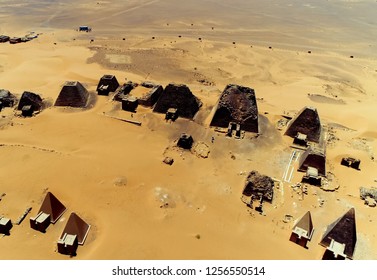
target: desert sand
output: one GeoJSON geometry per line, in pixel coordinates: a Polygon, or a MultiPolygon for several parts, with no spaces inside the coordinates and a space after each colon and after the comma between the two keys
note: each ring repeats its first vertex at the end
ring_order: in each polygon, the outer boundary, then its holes
{"type": "Polygon", "coordinates": [[[71,212],[75,212],[92,226],[84,246],[79,246],[75,259],[261,259],[314,260],[321,259],[325,249],[318,244],[326,227],[353,206],[356,211],[357,241],[354,259],[377,259],[376,208],[367,207],[359,196],[359,186],[376,187],[377,113],[376,83],[377,77],[376,35],[375,1],[188,1],[81,1],[0,1],[0,35],[21,36],[32,30],[40,35],[35,40],[18,44],[0,43],[0,87],[8,90],[19,97],[26,90],[40,94],[47,104],[53,105],[65,81],[80,81],[88,88],[95,100],[87,109],[61,108],[50,106],[29,119],[16,116],[14,108],[4,108],[0,114],[0,193],[6,194],[0,202],[0,214],[15,221],[29,206],[33,210],[20,225],[14,225],[9,236],[0,237],[0,259],[70,259],[57,252],[56,243],[71,212]],[[327,171],[331,179],[332,192],[313,186],[308,186],[308,194],[303,196],[293,190],[292,185],[300,181],[303,174],[295,169],[290,182],[284,182],[283,176],[291,154],[292,139],[284,135],[285,127],[279,130],[277,125],[284,115],[294,116],[304,106],[316,106],[327,136],[327,171]],[[115,75],[120,83],[152,81],[165,86],[171,82],[187,84],[203,104],[194,120],[178,118],[174,123],[165,122],[163,114],[152,113],[152,109],[139,106],[136,113],[122,111],[119,103],[106,96],[95,96],[97,83],[104,73],[115,75]],[[209,125],[215,106],[222,91],[227,84],[237,84],[254,88],[258,103],[260,136],[247,133],[243,139],[228,138],[209,125]],[[247,207],[240,199],[247,175],[252,169],[281,181],[271,204],[265,203],[263,215],[247,207]],[[43,234],[30,228],[29,217],[35,216],[47,190],[51,192],[67,207],[67,212],[43,234]],[[289,241],[294,222],[309,210],[312,214],[315,231],[307,250],[289,241]],[[209,158],[202,158],[189,151],[177,149],[174,145],[182,131],[191,134],[195,141],[205,142],[210,148],[209,158]],[[360,171],[339,165],[341,158],[349,155],[361,159],[360,171]],[[143,123],[139,127],[111,117],[137,120],[143,123]],[[79,25],[90,25],[93,29],[90,33],[76,31],[79,25]],[[166,155],[175,159],[171,167],[162,162],[166,155]],[[292,215],[292,220],[285,220],[285,215],[292,215]]]}

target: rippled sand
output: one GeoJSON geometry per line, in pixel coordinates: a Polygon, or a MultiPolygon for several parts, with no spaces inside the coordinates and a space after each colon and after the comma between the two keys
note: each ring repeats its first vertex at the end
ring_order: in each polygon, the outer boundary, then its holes
{"type": "Polygon", "coordinates": [[[185,1],[161,1],[34,1],[1,1],[0,20],[0,33],[12,36],[22,36],[31,31],[41,34],[36,40],[16,45],[0,44],[0,86],[19,96],[26,90],[38,93],[49,103],[53,104],[64,82],[70,80],[79,80],[94,94],[100,76],[114,73],[120,82],[152,80],[164,86],[170,82],[185,83],[204,104],[193,122],[179,118],[174,124],[166,123],[163,116],[141,107],[132,115],[105,96],[97,96],[95,105],[83,111],[50,107],[31,119],[16,117],[12,109],[2,109],[0,122],[0,193],[7,193],[0,202],[0,214],[15,220],[31,205],[32,211],[23,223],[12,228],[11,235],[0,238],[0,259],[68,259],[56,252],[56,242],[71,212],[76,212],[92,226],[85,245],[79,247],[76,259],[321,259],[325,249],[318,244],[327,225],[342,215],[351,207],[355,207],[358,238],[354,259],[376,259],[377,240],[373,230],[376,226],[375,209],[367,207],[359,197],[359,186],[376,187],[376,168],[377,130],[375,82],[377,78],[375,12],[377,3],[373,1],[185,1]],[[301,180],[302,174],[294,171],[291,182],[285,182],[276,191],[273,203],[264,205],[266,215],[261,215],[245,206],[240,199],[247,173],[253,169],[281,181],[291,154],[290,141],[276,125],[283,115],[292,115],[305,106],[316,106],[327,132],[327,168],[336,192],[326,192],[315,187],[309,187],[308,195],[302,196],[292,190],[291,185],[301,180]],[[241,140],[230,139],[208,126],[221,91],[230,82],[254,88],[257,96],[261,134],[257,139],[248,134],[241,140]],[[28,218],[36,213],[47,189],[60,199],[69,209],[58,223],[50,226],[45,234],[30,229],[28,218]],[[312,214],[315,232],[307,250],[288,241],[295,220],[309,210],[312,214]],[[191,133],[195,141],[204,141],[210,148],[209,158],[203,159],[192,153],[171,148],[181,132],[191,133]],[[361,159],[361,170],[353,170],[340,165],[341,157],[351,155],[361,159]],[[94,31],[85,34],[75,31],[79,25],[90,25],[94,31]],[[142,122],[141,127],[120,121],[115,118],[131,119],[142,122]],[[172,167],[161,162],[167,154],[175,159],[172,167]],[[294,218],[287,223],[283,221],[287,213],[294,218]]]}

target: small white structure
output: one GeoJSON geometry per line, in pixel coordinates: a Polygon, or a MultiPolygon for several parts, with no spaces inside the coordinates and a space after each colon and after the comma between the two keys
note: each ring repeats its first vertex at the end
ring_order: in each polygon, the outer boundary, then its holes
{"type": "Polygon", "coordinates": [[[50,214],[45,213],[41,211],[41,212],[38,213],[36,217],[31,217],[30,220],[30,227],[34,229],[43,232],[45,232],[47,228],[51,222],[51,218],[50,214]]]}

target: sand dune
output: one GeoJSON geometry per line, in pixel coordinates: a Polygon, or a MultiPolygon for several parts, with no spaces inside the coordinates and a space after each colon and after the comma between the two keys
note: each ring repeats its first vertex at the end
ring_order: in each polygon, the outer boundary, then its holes
{"type": "Polygon", "coordinates": [[[359,186],[376,186],[376,166],[377,134],[375,82],[377,77],[376,47],[373,42],[375,29],[363,30],[375,21],[375,17],[364,19],[376,4],[372,1],[273,1],[266,3],[258,1],[200,1],[190,1],[184,4],[171,1],[105,1],[80,1],[73,12],[70,1],[58,4],[53,1],[2,1],[0,33],[22,35],[31,30],[42,33],[36,40],[16,45],[0,44],[0,88],[8,89],[19,97],[25,89],[39,94],[51,105],[55,101],[65,81],[81,81],[94,96],[98,81],[103,74],[115,74],[119,82],[152,80],[166,86],[169,82],[186,83],[203,104],[194,121],[179,118],[175,123],[166,123],[163,115],[139,106],[136,113],[122,111],[119,104],[104,96],[96,96],[94,105],[86,109],[48,107],[33,118],[15,117],[13,109],[6,108],[1,111],[0,132],[0,193],[7,193],[0,202],[0,214],[15,220],[28,207],[34,207],[23,223],[12,228],[11,235],[0,238],[0,259],[65,259],[70,258],[56,252],[56,243],[71,212],[76,212],[92,226],[85,245],[79,247],[76,259],[320,259],[325,249],[318,245],[325,227],[352,207],[356,209],[358,239],[354,259],[376,259],[375,208],[368,208],[359,197],[359,186]],[[304,106],[316,106],[327,133],[327,167],[335,191],[329,193],[311,185],[304,197],[291,186],[300,181],[303,174],[293,171],[291,182],[284,182],[276,189],[273,204],[264,204],[265,216],[249,208],[240,200],[247,173],[253,169],[281,181],[291,155],[291,138],[283,135],[285,130],[277,130],[277,122],[285,115],[293,116],[304,106]],[[260,137],[248,133],[240,141],[226,136],[208,125],[221,92],[229,82],[255,88],[260,118],[260,137]],[[45,235],[29,227],[29,217],[35,215],[46,191],[52,191],[68,208],[60,222],[49,226],[45,235]],[[307,250],[288,241],[294,221],[309,210],[312,214],[315,232],[307,250]],[[210,148],[209,158],[201,158],[190,152],[177,149],[174,144],[182,132],[190,133],[196,141],[204,141],[210,148]],[[361,159],[361,169],[357,170],[341,166],[340,161],[345,155],[361,159]],[[90,24],[94,29],[89,34],[73,30],[82,24],[90,24]],[[143,122],[140,127],[117,120],[110,116],[143,122]],[[167,154],[175,159],[171,167],[161,162],[167,154]],[[286,214],[292,215],[292,221],[283,221],[286,214]]]}

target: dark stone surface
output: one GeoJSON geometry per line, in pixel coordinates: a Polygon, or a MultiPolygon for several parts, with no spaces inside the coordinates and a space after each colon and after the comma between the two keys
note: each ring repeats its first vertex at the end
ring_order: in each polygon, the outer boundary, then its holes
{"type": "Polygon", "coordinates": [[[377,200],[377,189],[375,188],[370,188],[360,187],[360,197],[365,200],[367,197],[371,197],[376,200],[377,200]]]}
{"type": "Polygon", "coordinates": [[[99,95],[100,93],[100,91],[99,90],[101,86],[108,86],[107,88],[108,92],[115,92],[119,86],[119,83],[114,75],[106,75],[102,76],[97,86],[97,91],[99,95]]]}
{"type": "Polygon", "coordinates": [[[135,98],[131,96],[128,96],[123,99],[122,100],[122,110],[128,111],[131,112],[136,112],[136,110],[138,106],[138,99],[135,98]]]}
{"type": "Polygon", "coordinates": [[[355,210],[356,209],[352,208],[340,218],[328,226],[328,227],[320,243],[322,246],[326,247],[330,246],[331,240],[334,240],[341,244],[345,244],[345,249],[344,253],[348,258],[352,259],[357,239],[356,225],[355,216],[355,210]]]}
{"type": "Polygon", "coordinates": [[[65,84],[60,92],[60,93],[55,103],[55,106],[60,106],[81,107],[86,107],[86,106],[88,102],[89,94],[85,87],[79,82],[77,81],[69,81],[65,83],[65,84]]]}
{"type": "Polygon", "coordinates": [[[198,111],[202,104],[198,98],[191,93],[190,89],[186,85],[180,84],[168,84],[165,89],[162,93],[155,106],[153,111],[159,113],[165,114],[169,108],[174,108],[178,109],[179,117],[187,118],[192,119],[198,111]]]}
{"type": "Polygon", "coordinates": [[[298,171],[306,172],[308,168],[309,167],[313,167],[317,169],[320,176],[326,176],[326,158],[325,151],[321,149],[312,148],[308,148],[301,156],[299,162],[299,166],[298,171]]]}
{"type": "Polygon", "coordinates": [[[10,37],[5,35],[0,35],[0,43],[8,42],[10,39],[10,37]]]}
{"type": "Polygon", "coordinates": [[[168,165],[172,165],[174,163],[174,159],[170,157],[165,157],[167,158],[164,158],[163,162],[168,165]]]}
{"type": "Polygon", "coordinates": [[[274,186],[274,181],[269,177],[265,175],[261,175],[259,172],[255,171],[251,171],[248,176],[245,185],[243,192],[243,195],[248,196],[253,196],[257,199],[259,199],[263,198],[263,200],[267,200],[267,201],[271,202],[273,198],[274,186]]]}
{"type": "Polygon", "coordinates": [[[297,133],[299,132],[303,134],[307,135],[307,140],[319,143],[321,134],[321,125],[319,116],[316,108],[310,107],[304,107],[289,123],[285,134],[293,138],[296,137],[297,133]]]}
{"type": "Polygon", "coordinates": [[[41,97],[37,94],[31,92],[25,91],[22,95],[19,102],[17,109],[18,110],[22,110],[24,106],[28,106],[29,105],[32,107],[33,111],[38,111],[42,109],[43,107],[43,102],[41,97]]]}
{"type": "Polygon", "coordinates": [[[191,135],[184,133],[182,133],[177,143],[177,146],[186,149],[191,149],[191,148],[193,144],[193,139],[191,135]]]}
{"type": "Polygon", "coordinates": [[[2,103],[2,107],[13,107],[17,101],[16,97],[7,90],[4,89],[0,89],[0,102],[2,103]]]}
{"type": "Polygon", "coordinates": [[[257,133],[259,132],[258,123],[258,111],[255,94],[254,90],[250,88],[232,84],[228,84],[225,88],[223,92],[220,97],[215,114],[210,124],[211,126],[224,127],[224,128],[228,127],[229,123],[232,122],[240,124],[242,130],[257,133]]]}

